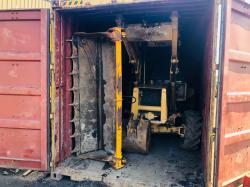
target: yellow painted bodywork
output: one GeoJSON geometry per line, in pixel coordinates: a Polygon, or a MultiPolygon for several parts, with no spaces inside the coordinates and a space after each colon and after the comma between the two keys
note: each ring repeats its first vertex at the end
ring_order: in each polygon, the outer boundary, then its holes
{"type": "Polygon", "coordinates": [[[139,109],[139,88],[137,87],[136,86],[133,90],[133,97],[135,98],[135,102],[133,103],[131,108],[131,112],[133,115],[133,120],[137,120],[138,119],[139,109]]]}
{"type": "Polygon", "coordinates": [[[181,136],[182,137],[184,137],[185,127],[183,126],[177,126],[179,127],[173,126],[168,127],[166,126],[154,124],[152,122],[151,128],[151,132],[154,134],[177,134],[181,136]]]}
{"type": "Polygon", "coordinates": [[[50,105],[50,115],[51,133],[51,162],[50,167],[53,169],[55,169],[55,162],[56,158],[55,149],[56,151],[55,144],[55,101],[56,95],[55,76],[55,43],[54,38],[55,34],[54,29],[54,17],[52,12],[50,18],[51,18],[50,23],[50,64],[50,105]]]}
{"type": "Polygon", "coordinates": [[[141,88],[135,87],[133,90],[133,97],[135,98],[135,102],[132,104],[132,108],[131,111],[133,114],[133,120],[137,120],[139,117],[139,111],[158,112],[162,113],[161,114],[161,117],[160,122],[165,124],[168,118],[167,100],[167,93],[166,88],[162,88],[161,93],[161,106],[152,106],[140,105],[139,103],[140,99],[139,94],[139,89],[141,88]]]}
{"type": "Polygon", "coordinates": [[[115,41],[116,59],[116,144],[115,157],[114,162],[115,160],[114,167],[115,169],[119,169],[123,167],[124,167],[122,152],[122,39],[121,41],[122,35],[122,29],[118,27],[116,28],[114,28],[114,33],[115,32],[121,37],[115,41]]]}
{"type": "MultiPolygon", "coordinates": [[[[185,128],[182,124],[182,126],[176,126],[170,125],[172,126],[167,126],[166,123],[168,119],[167,97],[167,92],[166,88],[162,88],[161,91],[161,106],[150,106],[140,105],[140,88],[136,87],[134,87],[133,92],[133,96],[135,100],[135,101],[132,105],[131,112],[133,115],[133,120],[138,120],[140,111],[144,111],[144,117],[150,121],[151,128],[151,132],[157,134],[165,134],[169,133],[176,134],[180,135],[182,137],[184,136],[185,128]],[[160,112],[161,116],[160,121],[154,120],[154,114],[151,112],[160,112]]],[[[135,129],[128,129],[132,131],[135,129]]]]}
{"type": "Polygon", "coordinates": [[[164,87],[162,90],[161,97],[161,122],[166,122],[168,118],[168,114],[167,101],[167,91],[164,87]]]}
{"type": "Polygon", "coordinates": [[[47,0],[0,0],[0,10],[5,10],[22,9],[34,9],[49,8],[51,7],[51,3],[47,0]]]}

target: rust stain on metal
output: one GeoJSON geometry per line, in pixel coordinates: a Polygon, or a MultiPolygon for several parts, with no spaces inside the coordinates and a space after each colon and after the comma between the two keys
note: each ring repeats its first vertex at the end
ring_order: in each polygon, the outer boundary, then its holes
{"type": "MultiPolygon", "coordinates": [[[[71,155],[72,143],[70,136],[72,133],[72,128],[70,122],[71,118],[70,117],[71,112],[72,114],[71,106],[70,106],[72,95],[70,91],[69,90],[72,86],[72,80],[70,74],[72,67],[71,60],[66,57],[70,56],[72,53],[71,46],[71,42],[64,42],[62,47],[64,54],[63,58],[64,58],[63,64],[64,63],[63,73],[65,78],[62,83],[63,85],[63,101],[64,105],[63,116],[63,129],[64,133],[62,141],[62,153],[64,158],[66,158],[70,156],[71,155]]],[[[71,25],[71,17],[68,17],[64,20],[63,25],[64,29],[65,27],[63,34],[66,39],[70,38],[72,34],[71,27],[68,27],[68,25],[71,25]]]]}
{"type": "Polygon", "coordinates": [[[103,59],[102,57],[103,65],[103,70],[104,102],[103,106],[104,110],[104,116],[105,122],[104,120],[103,134],[104,150],[108,151],[109,152],[114,152],[115,148],[115,136],[114,138],[115,130],[115,114],[114,116],[116,103],[115,99],[115,86],[116,82],[115,75],[116,72],[115,67],[115,53],[114,44],[111,42],[106,42],[102,44],[103,46],[103,59]]]}
{"type": "Polygon", "coordinates": [[[118,125],[121,126],[122,126],[122,108],[119,108],[117,112],[118,112],[118,125]]]}
{"type": "Polygon", "coordinates": [[[250,76],[249,71],[247,71],[248,65],[250,62],[250,45],[249,47],[250,39],[250,6],[242,1],[228,0],[227,5],[225,45],[224,65],[222,82],[223,86],[222,92],[221,113],[220,119],[221,123],[220,141],[219,148],[219,170],[218,168],[219,177],[218,186],[225,186],[233,182],[242,175],[250,170],[250,165],[248,164],[250,157],[250,150],[249,145],[250,135],[249,131],[250,127],[250,104],[248,98],[250,94],[250,86],[249,88],[250,76]]]}
{"type": "Polygon", "coordinates": [[[149,150],[150,142],[150,124],[142,119],[140,119],[136,121],[131,118],[129,122],[129,127],[127,130],[127,134],[125,138],[124,137],[123,145],[124,149],[129,152],[133,152],[147,154],[149,150]]]}
{"type": "Polygon", "coordinates": [[[0,113],[0,167],[30,168],[46,171],[48,167],[47,162],[47,116],[48,100],[47,96],[48,86],[48,29],[48,13],[46,10],[36,11],[15,11],[15,19],[13,19],[12,11],[8,11],[0,12],[0,38],[1,42],[0,49],[0,88],[0,100],[1,104],[0,113]]]}

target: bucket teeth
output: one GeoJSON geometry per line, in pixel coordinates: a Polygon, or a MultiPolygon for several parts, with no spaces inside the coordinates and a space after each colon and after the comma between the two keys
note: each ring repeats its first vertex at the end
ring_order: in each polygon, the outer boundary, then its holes
{"type": "Polygon", "coordinates": [[[79,122],[79,120],[75,118],[69,121],[70,123],[74,123],[79,122]]]}
{"type": "Polygon", "coordinates": [[[77,87],[73,87],[68,90],[70,91],[77,91],[81,88],[77,87]]]}
{"type": "Polygon", "coordinates": [[[68,105],[72,106],[78,106],[80,104],[78,103],[72,103],[68,105]]]}
{"type": "Polygon", "coordinates": [[[73,37],[72,39],[68,38],[67,42],[72,42],[72,54],[67,57],[67,58],[71,60],[72,65],[72,69],[70,73],[69,71],[69,76],[71,76],[72,80],[72,86],[73,87],[69,88],[69,91],[73,92],[74,96],[74,100],[69,104],[74,112],[74,118],[73,115],[71,120],[69,121],[74,129],[75,129],[74,133],[71,134],[70,138],[75,141],[75,147],[73,147],[71,153],[78,155],[81,153],[81,127],[80,125],[81,121],[79,111],[80,113],[80,102],[79,104],[80,96],[80,82],[79,78],[80,70],[80,65],[78,61],[79,55],[77,48],[77,44],[75,38],[73,37]]]}
{"type": "Polygon", "coordinates": [[[66,57],[66,59],[77,59],[79,57],[77,56],[69,56],[71,57],[66,57]]]}
{"type": "Polygon", "coordinates": [[[77,153],[81,150],[77,148],[76,148],[72,150],[71,153],[77,153]]]}
{"type": "Polygon", "coordinates": [[[78,133],[75,133],[69,137],[73,138],[78,137],[81,135],[78,133]]]}
{"type": "Polygon", "coordinates": [[[72,75],[78,75],[80,73],[77,71],[73,71],[69,74],[72,75]]]}

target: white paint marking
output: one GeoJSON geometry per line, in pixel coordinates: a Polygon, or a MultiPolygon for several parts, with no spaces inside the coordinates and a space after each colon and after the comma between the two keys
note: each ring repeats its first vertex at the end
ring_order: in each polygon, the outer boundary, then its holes
{"type": "Polygon", "coordinates": [[[229,138],[242,135],[249,134],[250,133],[250,129],[245,130],[231,133],[225,134],[225,138],[229,138]]]}
{"type": "Polygon", "coordinates": [[[227,92],[227,95],[230,96],[244,96],[242,95],[247,96],[249,95],[250,97],[250,92],[227,92]]]}
{"type": "Polygon", "coordinates": [[[223,182],[222,185],[222,186],[226,186],[233,183],[234,182],[244,177],[245,175],[246,177],[249,173],[250,172],[247,172],[243,173],[243,174],[233,178],[229,180],[223,182]]]}
{"type": "Polygon", "coordinates": [[[228,50],[233,53],[244,55],[250,56],[250,52],[237,50],[233,49],[228,50]]]}
{"type": "Polygon", "coordinates": [[[222,18],[221,11],[221,3],[218,8],[218,16],[217,29],[218,27],[217,34],[216,49],[216,62],[214,62],[218,65],[220,62],[220,58],[219,60],[220,56],[220,48],[221,32],[221,25],[222,27],[221,22],[221,16],[222,18]]]}

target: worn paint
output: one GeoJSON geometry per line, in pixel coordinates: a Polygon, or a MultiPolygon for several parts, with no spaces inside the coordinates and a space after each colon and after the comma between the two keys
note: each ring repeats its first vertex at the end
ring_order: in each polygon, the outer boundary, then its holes
{"type": "Polygon", "coordinates": [[[60,143],[61,132],[60,129],[62,121],[61,119],[63,107],[61,99],[62,98],[61,79],[61,65],[62,67],[61,57],[62,53],[61,48],[62,50],[61,43],[62,34],[61,31],[61,19],[60,15],[56,12],[54,14],[54,25],[55,23],[54,32],[54,40],[55,44],[53,45],[57,46],[55,49],[55,82],[55,101],[54,105],[55,109],[54,122],[55,120],[54,129],[51,131],[54,132],[50,135],[53,136],[52,142],[54,147],[52,161],[53,168],[61,161],[65,159],[66,158],[62,158],[60,150],[61,150],[60,143]]]}
{"type": "MultiPolygon", "coordinates": [[[[231,109],[235,107],[236,108],[244,110],[248,109],[249,94],[249,90],[247,90],[247,84],[249,80],[242,82],[241,81],[247,78],[243,75],[247,75],[249,73],[248,69],[249,53],[247,48],[242,52],[241,48],[243,44],[236,42],[238,41],[233,41],[234,49],[230,49],[229,66],[225,66],[227,71],[225,74],[225,78],[229,77],[228,81],[234,83],[234,79],[238,74],[242,73],[239,79],[237,78],[238,82],[241,82],[244,88],[242,91],[239,85],[238,83],[233,86],[239,86],[239,87],[231,87],[235,89],[225,92],[224,98],[226,98],[227,102],[223,107],[231,109]],[[234,75],[230,77],[230,74],[228,77],[228,73],[234,73],[234,75]]],[[[231,141],[232,138],[236,138],[240,137],[245,136],[244,139],[248,139],[248,129],[250,128],[245,129],[244,125],[248,118],[248,114],[243,115],[243,113],[239,111],[231,112],[230,116],[228,119],[232,121],[237,121],[239,126],[235,129],[235,127],[229,126],[224,125],[223,127],[226,132],[221,138],[225,138],[224,142],[225,141],[231,141]],[[238,117],[234,117],[234,115],[238,114],[238,117]],[[241,115],[238,113],[242,113],[241,115]]],[[[64,124],[66,120],[61,117],[70,112],[66,109],[64,113],[59,115],[58,116],[58,112],[63,111],[58,109],[67,105],[63,105],[65,101],[68,102],[70,101],[68,100],[59,99],[59,92],[62,92],[61,88],[64,86],[64,81],[61,80],[61,77],[64,77],[65,73],[62,65],[57,64],[61,75],[56,77],[55,83],[56,91],[56,96],[55,103],[58,103],[55,107],[55,112],[57,112],[56,117],[60,116],[60,120],[55,119],[55,128],[59,128],[58,123],[64,124]]],[[[14,63],[12,68],[7,71],[7,77],[16,80],[11,83],[22,81],[20,78],[20,66],[18,63],[14,63]]],[[[65,148],[68,156],[69,152],[67,151],[71,149],[66,146],[69,144],[62,145],[67,141],[63,140],[58,140],[59,139],[58,134],[55,129],[54,140],[55,138],[55,145],[59,141],[60,143],[60,151],[56,148],[56,155],[60,153],[63,154],[65,148]]],[[[249,35],[248,28],[248,24],[244,24],[244,26],[238,26],[238,22],[233,24],[233,32],[243,32],[243,34],[239,41],[241,41],[244,36],[245,30],[249,35]]],[[[20,95],[27,93],[31,96],[35,96],[39,94],[39,90],[31,90],[30,88],[19,90],[20,95]]],[[[16,113],[14,117],[20,117],[22,116],[26,118],[32,117],[32,112],[22,112],[24,113],[16,112],[20,114],[18,116],[16,113]]],[[[19,37],[16,41],[13,41],[13,43],[25,44],[29,38],[23,38],[19,37]]],[[[235,159],[236,164],[240,164],[243,157],[239,154],[234,157],[230,157],[230,159],[235,159]]],[[[22,60],[27,60],[27,57],[30,61],[34,58],[38,59],[37,56],[30,56],[26,57],[21,54],[18,58],[22,60]]],[[[4,39],[8,38],[12,38],[11,32],[8,30],[3,30],[5,38],[4,39]]],[[[11,89],[7,90],[2,88],[1,90],[5,95],[10,93],[15,94],[15,90],[11,89]]],[[[239,176],[237,172],[237,168],[242,168],[235,166],[232,173],[234,173],[236,177],[242,176],[245,172],[239,176]]],[[[227,158],[229,154],[233,155],[232,147],[227,146],[230,150],[226,151],[227,158]]],[[[238,17],[237,16],[238,8],[236,7],[233,12],[234,16],[238,17]]],[[[243,144],[242,151],[244,146],[248,145],[248,141],[240,141],[244,143],[243,144]]],[[[231,178],[223,182],[226,184],[235,178],[231,178]]],[[[16,6],[14,7],[11,8],[17,8],[18,3],[14,4],[15,3],[11,4],[16,6]]],[[[61,50],[61,45],[57,45],[59,48],[55,50],[61,50]]],[[[65,126],[60,130],[62,131],[66,128],[70,126],[65,126]]],[[[34,17],[34,20],[40,19],[38,15],[37,17],[34,17]]],[[[31,152],[31,149],[27,149],[26,153],[31,152]]],[[[62,59],[66,56],[61,56],[57,59],[62,59]]],[[[37,81],[36,79],[32,79],[29,81],[37,81]]],[[[227,124],[236,124],[229,122],[227,121],[227,124]]],[[[6,69],[2,68],[4,74],[6,69]]],[[[38,159],[34,159],[32,160],[38,162],[38,159]]],[[[248,14],[247,10],[243,15],[248,14]]],[[[228,172],[224,175],[228,177],[228,172]]],[[[65,159],[62,155],[61,160],[65,159]]],[[[225,120],[222,124],[226,124],[225,120]]],[[[58,40],[61,40],[60,36],[58,40]]],[[[65,88],[64,91],[68,91],[65,88]]],[[[5,137],[3,134],[1,137],[5,137]]],[[[10,2],[15,2],[13,1],[7,1],[10,2]]],[[[67,125],[70,123],[66,122],[67,125]]],[[[236,148],[235,144],[233,147],[236,148]]],[[[248,18],[243,18],[244,20],[248,18]]],[[[229,167],[234,167],[230,165],[229,167]]],[[[101,3],[105,3],[104,1],[101,3]]],[[[243,19],[239,19],[237,20],[241,20],[243,19]]],[[[58,72],[58,68],[56,71],[58,72]]]]}
{"type": "Polygon", "coordinates": [[[81,153],[81,134],[80,115],[80,94],[81,90],[80,85],[80,65],[81,67],[80,62],[81,60],[87,57],[80,57],[79,54],[80,49],[78,50],[79,45],[78,42],[79,37],[72,37],[72,54],[70,58],[71,58],[72,68],[70,75],[72,80],[72,85],[69,91],[71,91],[73,98],[70,105],[71,105],[73,113],[71,116],[71,120],[70,121],[72,128],[72,136],[71,134],[72,141],[75,145],[72,146],[72,153],[77,155],[81,153]]]}
{"type": "Polygon", "coordinates": [[[70,107],[71,100],[71,96],[70,92],[71,86],[71,75],[70,77],[71,69],[71,60],[66,57],[70,57],[71,53],[71,43],[66,40],[71,39],[71,27],[67,27],[70,23],[70,17],[63,19],[56,11],[54,16],[55,26],[55,43],[56,47],[55,54],[55,85],[56,89],[55,93],[55,109],[56,107],[55,116],[55,121],[54,130],[55,134],[53,135],[55,139],[55,148],[54,155],[55,159],[53,165],[57,165],[59,162],[64,160],[71,155],[72,148],[71,137],[70,139],[71,133],[71,122],[70,124],[71,116],[71,105],[70,107]]]}
{"type": "Polygon", "coordinates": [[[122,41],[121,39],[122,35],[121,28],[117,27],[116,29],[115,27],[113,32],[117,33],[119,37],[115,39],[117,40],[115,41],[116,59],[116,90],[115,88],[116,95],[115,100],[116,98],[116,109],[115,113],[116,117],[115,124],[116,122],[116,140],[115,159],[114,167],[117,169],[124,167],[124,163],[122,161],[123,158],[122,153],[122,41]]]}
{"type": "Polygon", "coordinates": [[[250,160],[250,135],[249,131],[250,127],[250,102],[249,97],[250,89],[249,85],[250,79],[250,49],[249,45],[250,41],[250,6],[242,1],[228,0],[226,8],[226,19],[225,52],[223,64],[222,85],[222,100],[221,105],[220,128],[219,148],[218,183],[219,186],[225,186],[233,182],[243,176],[246,172],[250,171],[250,165],[248,164],[250,160]]]}
{"type": "Polygon", "coordinates": [[[214,150],[215,136],[214,129],[215,125],[216,107],[217,97],[216,93],[217,89],[217,80],[215,75],[216,73],[216,65],[215,58],[213,58],[215,51],[216,47],[220,47],[215,45],[217,38],[214,32],[216,32],[218,22],[214,20],[218,20],[217,14],[214,14],[215,10],[215,5],[213,4],[214,9],[210,8],[210,14],[215,16],[210,16],[209,20],[204,20],[203,23],[209,22],[209,27],[210,29],[207,34],[205,50],[204,63],[205,68],[203,70],[203,75],[202,79],[204,87],[202,93],[202,94],[205,99],[203,102],[204,108],[202,112],[203,116],[202,143],[202,154],[204,171],[204,180],[207,187],[212,187],[214,182],[214,150]],[[211,86],[206,85],[212,85],[211,86]]]}
{"type": "Polygon", "coordinates": [[[47,161],[47,133],[48,95],[48,45],[48,12],[45,10],[39,11],[8,11],[0,12],[0,38],[1,42],[0,49],[0,101],[1,105],[0,112],[0,167],[27,168],[45,170],[48,168],[47,161]]]}
{"type": "Polygon", "coordinates": [[[51,13],[50,20],[50,62],[50,116],[49,114],[50,119],[50,123],[51,127],[50,126],[51,132],[51,138],[50,136],[51,142],[51,161],[50,166],[53,170],[55,168],[55,164],[54,164],[56,159],[55,146],[55,121],[56,105],[56,94],[55,75],[55,36],[55,30],[54,13],[51,13]]]}
{"type": "Polygon", "coordinates": [[[114,99],[115,97],[115,82],[116,84],[115,75],[116,71],[115,58],[115,50],[114,43],[100,34],[93,38],[89,38],[83,34],[82,36],[74,35],[73,40],[73,51],[72,58],[73,68],[72,72],[73,82],[72,90],[74,97],[74,101],[72,101],[72,106],[74,109],[74,116],[72,122],[75,127],[75,131],[71,138],[74,138],[75,145],[74,152],[79,154],[97,150],[98,149],[103,149],[111,154],[115,151],[114,138],[113,134],[115,134],[115,115],[114,117],[116,103],[114,99]]]}
{"type": "MultiPolygon", "coordinates": [[[[76,133],[79,128],[80,143],[80,148],[79,152],[84,153],[97,150],[98,148],[98,118],[97,111],[98,113],[97,102],[98,97],[97,94],[97,54],[97,46],[95,41],[81,37],[77,37],[77,43],[79,70],[79,100],[75,102],[78,109],[79,115],[80,127],[76,127],[76,133]]],[[[77,85],[73,85],[76,87],[77,89],[77,85]]]]}
{"type": "Polygon", "coordinates": [[[115,85],[116,81],[115,76],[116,71],[115,56],[115,48],[114,43],[108,42],[106,42],[101,45],[103,45],[102,52],[103,71],[104,101],[103,107],[104,113],[104,118],[103,137],[104,149],[108,152],[113,153],[115,149],[115,135],[114,137],[115,131],[115,110],[116,102],[114,98],[115,98],[115,85]]]}
{"type": "Polygon", "coordinates": [[[61,153],[64,158],[71,156],[72,144],[70,136],[72,135],[72,127],[70,123],[72,107],[70,106],[71,102],[72,98],[71,100],[72,95],[70,91],[69,91],[72,87],[72,79],[70,74],[71,72],[72,64],[70,59],[68,58],[71,56],[72,52],[71,47],[71,42],[67,41],[70,40],[72,36],[72,28],[67,26],[72,24],[71,23],[71,17],[66,17],[63,22],[62,26],[65,28],[63,33],[65,38],[65,39],[62,44],[62,48],[64,56],[62,56],[62,57],[64,61],[64,65],[62,67],[62,76],[66,78],[64,79],[66,80],[62,79],[62,83],[63,87],[62,86],[63,92],[63,107],[64,107],[62,119],[63,121],[62,130],[64,133],[63,140],[62,138],[61,145],[62,151],[61,153]]]}

